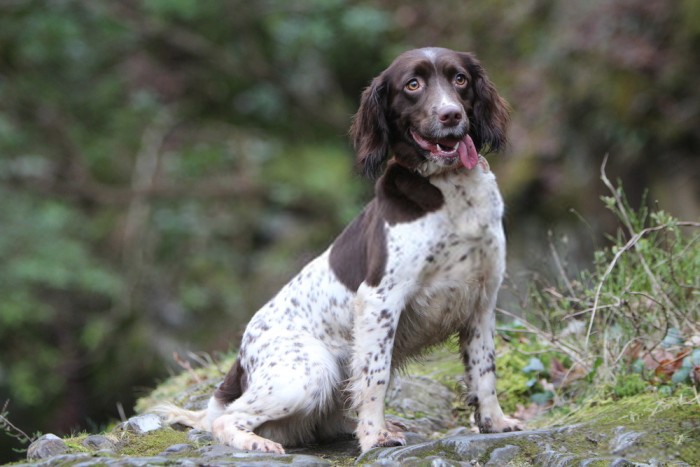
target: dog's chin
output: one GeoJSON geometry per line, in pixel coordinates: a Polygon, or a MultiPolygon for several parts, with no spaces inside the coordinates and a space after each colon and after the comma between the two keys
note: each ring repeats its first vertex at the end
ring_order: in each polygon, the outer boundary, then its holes
{"type": "Polygon", "coordinates": [[[405,167],[415,171],[423,176],[430,176],[458,169],[461,165],[458,153],[451,155],[436,155],[417,146],[413,140],[404,140],[393,145],[392,150],[396,162],[405,167]]]}
{"type": "Polygon", "coordinates": [[[450,156],[437,156],[427,151],[419,149],[416,151],[419,152],[423,160],[416,168],[419,173],[424,176],[430,176],[454,170],[462,166],[458,155],[450,156]]]}

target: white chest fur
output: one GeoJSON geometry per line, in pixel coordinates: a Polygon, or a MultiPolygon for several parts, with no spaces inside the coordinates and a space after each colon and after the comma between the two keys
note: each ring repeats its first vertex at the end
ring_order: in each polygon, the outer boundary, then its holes
{"type": "Polygon", "coordinates": [[[407,355],[440,341],[464,326],[480,310],[491,308],[485,301],[492,301],[501,282],[505,267],[505,240],[502,225],[503,203],[493,174],[478,167],[474,171],[453,173],[434,177],[429,181],[441,190],[445,201],[442,208],[411,223],[393,225],[387,230],[389,255],[387,266],[387,280],[411,289],[401,321],[397,338],[407,355]],[[404,341],[403,336],[412,336],[404,341]]]}
{"type": "Polygon", "coordinates": [[[411,275],[417,272],[421,278],[421,287],[430,286],[432,281],[443,282],[447,285],[465,283],[475,278],[483,281],[494,275],[499,276],[503,273],[505,250],[505,244],[502,226],[503,203],[493,174],[478,167],[470,172],[461,171],[433,177],[429,181],[441,190],[445,202],[442,208],[410,223],[394,225],[387,229],[389,256],[387,271],[409,280],[411,275]],[[404,267],[404,272],[392,270],[392,265],[404,267]]]}

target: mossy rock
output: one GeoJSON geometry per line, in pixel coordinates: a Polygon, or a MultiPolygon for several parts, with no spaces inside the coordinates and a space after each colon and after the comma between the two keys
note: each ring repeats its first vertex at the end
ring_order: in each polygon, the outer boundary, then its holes
{"type": "MultiPolygon", "coordinates": [[[[352,465],[356,463],[374,465],[461,465],[466,462],[476,462],[480,465],[530,466],[535,465],[609,465],[627,462],[684,465],[700,465],[700,405],[690,391],[669,398],[657,393],[637,393],[643,389],[636,386],[624,394],[637,394],[619,399],[612,390],[608,399],[592,399],[573,410],[556,410],[530,423],[529,431],[498,434],[477,434],[454,426],[468,425],[467,411],[460,400],[462,368],[453,348],[445,346],[426,356],[425,362],[408,365],[402,378],[412,381],[404,374],[413,374],[418,387],[431,383],[436,387],[411,397],[449,397],[449,404],[437,404],[432,400],[416,405],[420,410],[408,409],[403,399],[400,404],[388,403],[389,411],[401,416],[414,435],[407,436],[410,446],[376,449],[360,457],[357,441],[350,439],[328,444],[289,449],[285,456],[250,453],[212,444],[209,438],[196,436],[194,431],[180,431],[167,427],[143,434],[117,430],[103,434],[113,443],[113,449],[93,449],[85,445],[87,434],[64,439],[66,446],[65,453],[53,458],[35,461],[47,465],[172,465],[189,464],[250,465],[257,462],[266,465],[352,465]],[[440,414],[424,413],[440,407],[440,414]],[[443,423],[434,423],[437,417],[443,423]]],[[[219,363],[184,372],[171,378],[138,402],[137,410],[143,412],[156,403],[168,400],[181,405],[200,404],[208,398],[236,357],[230,354],[219,363]]]]}
{"type": "MultiPolygon", "coordinates": [[[[683,397],[667,398],[654,394],[645,394],[614,401],[599,401],[567,416],[567,421],[576,423],[560,427],[501,434],[473,434],[449,437],[405,447],[372,450],[358,460],[366,464],[396,462],[402,465],[419,465],[427,459],[440,459],[449,462],[477,462],[481,465],[501,465],[524,466],[551,465],[622,465],[626,462],[644,464],[700,465],[700,403],[683,397]],[[494,453],[501,457],[506,451],[510,458],[504,463],[493,460],[494,453]]],[[[540,424],[557,421],[553,415],[538,420],[540,424]]]]}

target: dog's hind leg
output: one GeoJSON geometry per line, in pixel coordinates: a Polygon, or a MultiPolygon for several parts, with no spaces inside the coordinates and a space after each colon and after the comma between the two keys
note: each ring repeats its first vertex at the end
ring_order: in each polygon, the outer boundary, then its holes
{"type": "Polygon", "coordinates": [[[283,445],[296,445],[312,441],[317,423],[332,407],[339,383],[339,372],[337,364],[323,344],[311,338],[289,340],[281,339],[274,342],[277,353],[274,359],[266,359],[264,364],[259,362],[263,359],[258,358],[258,365],[250,370],[247,387],[241,396],[226,406],[222,414],[212,421],[212,432],[219,442],[241,449],[283,453],[283,445]]]}
{"type": "Polygon", "coordinates": [[[253,430],[266,421],[274,419],[275,413],[262,414],[258,415],[252,413],[236,411],[238,412],[224,414],[215,419],[212,425],[212,431],[216,439],[222,443],[240,449],[265,452],[280,453],[284,453],[284,449],[281,444],[262,437],[254,433],[253,430]]]}

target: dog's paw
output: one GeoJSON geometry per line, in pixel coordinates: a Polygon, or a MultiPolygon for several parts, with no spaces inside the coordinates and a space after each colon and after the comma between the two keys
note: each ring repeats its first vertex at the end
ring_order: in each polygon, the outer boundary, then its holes
{"type": "Polygon", "coordinates": [[[268,439],[262,437],[252,432],[241,429],[233,426],[215,422],[213,432],[214,437],[219,443],[233,447],[238,449],[268,453],[285,454],[284,448],[280,444],[268,439]]]}
{"type": "Polygon", "coordinates": [[[285,454],[284,448],[279,444],[268,439],[253,435],[253,436],[245,440],[240,443],[240,449],[259,452],[270,453],[285,454]]]}
{"type": "Polygon", "coordinates": [[[476,417],[476,422],[480,432],[483,433],[497,433],[517,431],[523,431],[523,424],[518,420],[514,418],[506,416],[500,417],[490,417],[486,416],[484,417],[476,417]]]}
{"type": "Polygon", "coordinates": [[[376,442],[373,447],[385,447],[404,446],[406,443],[405,438],[403,432],[386,430],[380,433],[376,442]]]}
{"type": "Polygon", "coordinates": [[[404,435],[401,431],[394,431],[386,429],[387,430],[381,430],[375,433],[371,433],[360,437],[360,445],[363,453],[375,447],[388,447],[405,446],[406,443],[404,435]]]}

